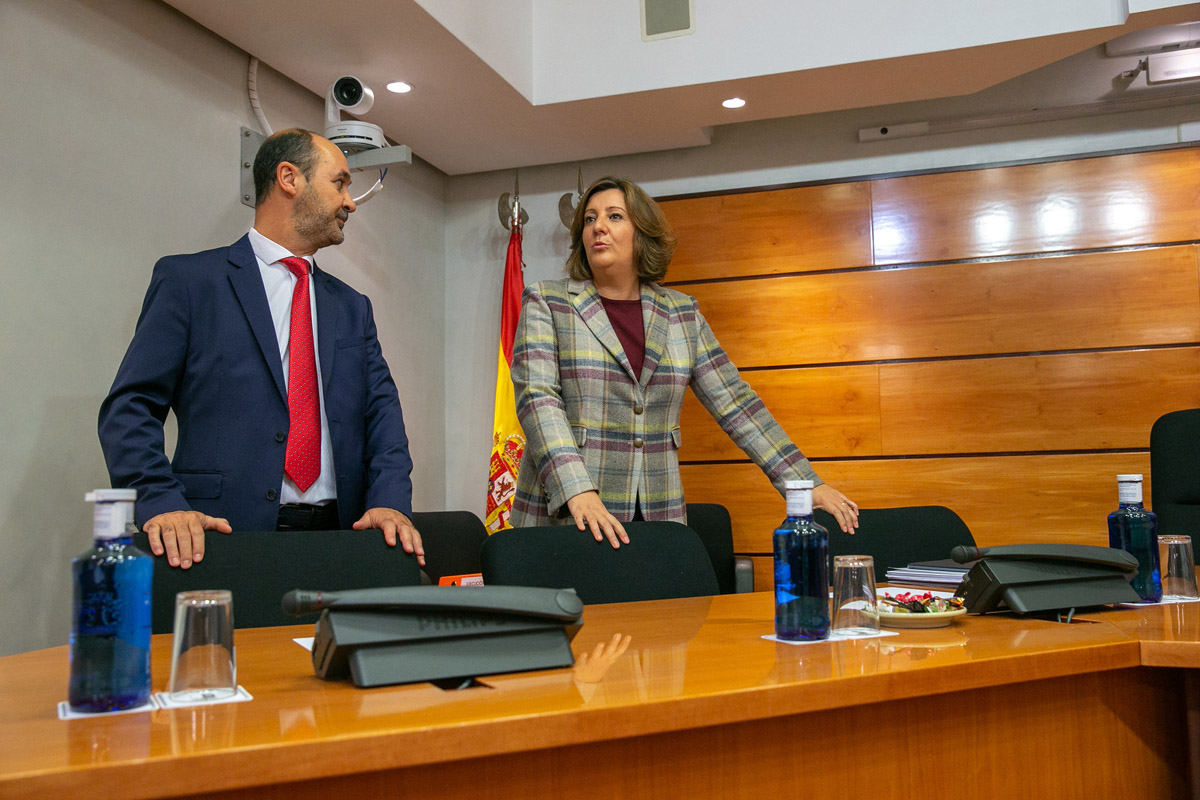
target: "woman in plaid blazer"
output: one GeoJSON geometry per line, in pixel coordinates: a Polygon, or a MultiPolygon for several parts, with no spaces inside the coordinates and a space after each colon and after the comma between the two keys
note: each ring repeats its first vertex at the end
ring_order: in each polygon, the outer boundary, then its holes
{"type": "Polygon", "coordinates": [[[813,504],[831,512],[847,533],[857,526],[857,505],[824,483],[724,353],[692,297],[660,286],[676,244],[659,206],[639,187],[623,179],[603,178],[591,185],[579,204],[571,230],[572,248],[567,264],[570,280],[543,282],[526,288],[515,341],[512,368],[518,415],[527,439],[513,507],[512,523],[516,528],[570,522],[617,547],[629,538],[620,522],[638,519],[686,522],[686,508],[678,464],[680,406],[688,386],[722,427],[782,492],[785,480],[814,480],[813,504]]]}

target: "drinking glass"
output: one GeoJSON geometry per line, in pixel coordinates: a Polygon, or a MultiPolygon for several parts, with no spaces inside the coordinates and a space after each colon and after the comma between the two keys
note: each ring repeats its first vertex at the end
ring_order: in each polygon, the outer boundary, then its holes
{"type": "Polygon", "coordinates": [[[1195,598],[1199,596],[1191,540],[1188,535],[1162,535],[1158,537],[1162,587],[1163,599],[1195,598]]]}
{"type": "Polygon", "coordinates": [[[170,700],[179,703],[194,703],[225,699],[234,695],[237,690],[232,602],[231,593],[226,590],[201,590],[177,593],[176,598],[172,662],[168,691],[170,700]]]}
{"type": "Polygon", "coordinates": [[[879,621],[874,572],[873,557],[864,555],[835,556],[833,581],[834,589],[832,630],[844,635],[861,636],[879,633],[879,621]]]}

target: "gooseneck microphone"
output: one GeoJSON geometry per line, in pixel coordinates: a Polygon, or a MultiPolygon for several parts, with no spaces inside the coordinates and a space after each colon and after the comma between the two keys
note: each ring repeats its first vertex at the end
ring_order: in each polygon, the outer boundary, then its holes
{"type": "Polygon", "coordinates": [[[283,612],[288,615],[295,616],[318,612],[324,609],[328,600],[332,604],[336,604],[338,593],[324,593],[319,590],[291,590],[284,595],[281,602],[283,612]]]}
{"type": "Polygon", "coordinates": [[[958,563],[967,563],[978,559],[989,552],[993,548],[980,548],[972,546],[958,545],[951,549],[950,554],[951,559],[958,563]]]}
{"type": "Polygon", "coordinates": [[[950,556],[956,562],[965,563],[979,559],[990,558],[1012,560],[1060,561],[1097,565],[1127,571],[1137,570],[1137,559],[1123,550],[1090,545],[1028,544],[1024,545],[1005,545],[989,547],[980,547],[960,545],[951,549],[950,556]]]}

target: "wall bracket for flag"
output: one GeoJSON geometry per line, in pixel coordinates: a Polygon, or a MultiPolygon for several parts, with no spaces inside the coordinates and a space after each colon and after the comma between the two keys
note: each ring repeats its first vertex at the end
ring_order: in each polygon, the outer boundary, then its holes
{"type": "Polygon", "coordinates": [[[498,212],[501,223],[506,230],[511,230],[513,224],[515,223],[522,227],[528,222],[529,218],[528,212],[520,205],[519,184],[519,171],[514,170],[514,191],[510,196],[510,193],[504,193],[499,197],[498,212]]]}
{"type": "Polygon", "coordinates": [[[573,199],[571,192],[564,193],[559,199],[558,210],[560,220],[565,227],[570,230],[574,220],[574,217],[578,202],[582,200],[584,189],[582,179],[582,170],[579,166],[577,177],[578,192],[573,199]]]}

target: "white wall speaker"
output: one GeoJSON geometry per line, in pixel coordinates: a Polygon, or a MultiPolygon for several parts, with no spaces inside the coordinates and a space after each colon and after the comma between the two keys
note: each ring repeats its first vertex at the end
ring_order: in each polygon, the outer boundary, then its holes
{"type": "Polygon", "coordinates": [[[640,0],[642,36],[643,41],[649,41],[680,36],[689,35],[695,32],[695,17],[694,0],[640,0]]]}

